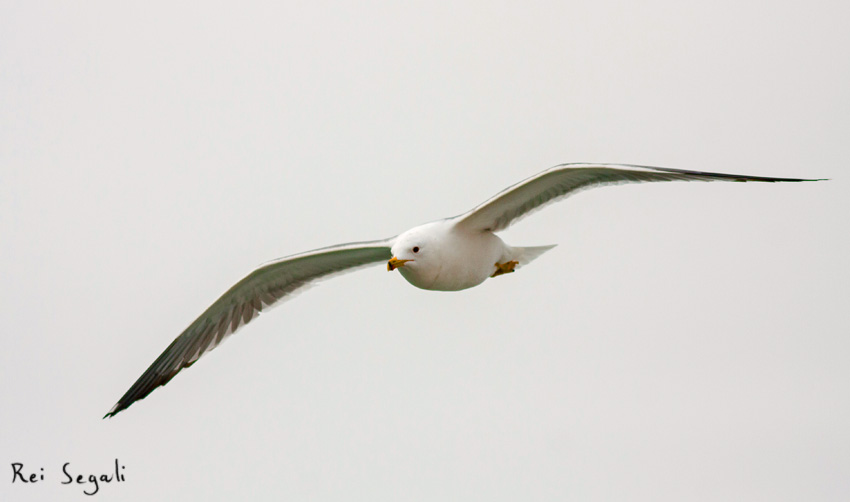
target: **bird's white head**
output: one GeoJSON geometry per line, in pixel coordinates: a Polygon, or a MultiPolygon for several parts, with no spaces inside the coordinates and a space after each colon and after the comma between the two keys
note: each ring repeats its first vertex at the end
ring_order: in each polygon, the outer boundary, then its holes
{"type": "Polygon", "coordinates": [[[396,238],[391,250],[392,256],[387,265],[388,271],[398,270],[405,279],[413,285],[427,290],[441,270],[441,236],[445,230],[440,222],[435,222],[416,227],[401,234],[396,238]]]}

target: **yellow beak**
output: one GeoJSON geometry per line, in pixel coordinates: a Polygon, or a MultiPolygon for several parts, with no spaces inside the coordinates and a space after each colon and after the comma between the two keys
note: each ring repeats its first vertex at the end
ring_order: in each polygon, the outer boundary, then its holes
{"type": "Polygon", "coordinates": [[[387,271],[392,271],[397,268],[403,267],[405,263],[414,260],[404,259],[406,260],[399,259],[394,256],[388,261],[387,266],[387,271]]]}

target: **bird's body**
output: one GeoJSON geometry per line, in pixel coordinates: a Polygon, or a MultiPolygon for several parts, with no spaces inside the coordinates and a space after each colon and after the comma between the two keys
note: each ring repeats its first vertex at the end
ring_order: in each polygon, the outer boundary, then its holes
{"type": "Polygon", "coordinates": [[[399,235],[391,249],[393,256],[407,262],[397,269],[409,283],[421,289],[440,291],[456,291],[470,288],[479,285],[496,272],[496,264],[513,261],[520,256],[519,249],[512,248],[504,243],[501,238],[489,231],[473,232],[457,226],[453,220],[442,220],[415,227],[399,235]]]}
{"type": "Polygon", "coordinates": [[[508,188],[464,214],[418,226],[389,239],[332,246],[282,258],[260,266],[228,290],[181,333],[141,376],[105,416],[114,415],[167,382],[182,369],[191,365],[205,353],[219,345],[222,340],[250,321],[265,309],[316,280],[371,264],[385,262],[389,271],[398,270],[409,283],[421,289],[443,291],[457,291],[477,286],[489,278],[512,272],[549,250],[554,246],[513,247],[506,244],[495,233],[543,206],[586,188],[603,185],[639,182],[684,181],[794,182],[810,180],[712,173],[616,164],[565,164],[551,168],[508,188]]]}

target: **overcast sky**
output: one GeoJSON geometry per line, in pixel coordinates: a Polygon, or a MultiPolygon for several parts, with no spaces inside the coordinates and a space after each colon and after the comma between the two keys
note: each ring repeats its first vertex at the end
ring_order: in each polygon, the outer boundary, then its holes
{"type": "Polygon", "coordinates": [[[64,485],[63,463],[72,474],[110,474],[117,458],[127,481],[100,485],[98,500],[518,500],[847,500],[850,496],[850,243],[848,239],[850,134],[850,5],[846,2],[593,2],[248,3],[4,2],[0,8],[0,334],[0,500],[88,500],[92,485],[64,485]],[[668,183],[589,190],[525,219],[502,235],[511,245],[560,245],[520,271],[457,294],[421,291],[379,265],[325,282],[264,315],[168,384],[109,421],[101,418],[167,345],[218,296],[261,262],[340,242],[387,238],[418,224],[465,211],[507,186],[560,162],[620,162],[767,176],[833,178],[809,184],[668,183]],[[46,478],[34,484],[11,482],[15,462],[46,478]]]}

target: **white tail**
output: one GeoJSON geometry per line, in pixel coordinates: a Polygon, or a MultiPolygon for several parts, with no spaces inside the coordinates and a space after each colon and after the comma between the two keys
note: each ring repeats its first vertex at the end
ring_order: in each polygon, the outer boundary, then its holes
{"type": "Polygon", "coordinates": [[[555,247],[557,245],[549,245],[545,246],[525,247],[513,247],[512,250],[513,258],[511,259],[518,261],[520,266],[526,265],[547,251],[555,247]]]}

